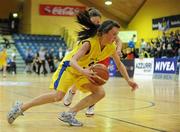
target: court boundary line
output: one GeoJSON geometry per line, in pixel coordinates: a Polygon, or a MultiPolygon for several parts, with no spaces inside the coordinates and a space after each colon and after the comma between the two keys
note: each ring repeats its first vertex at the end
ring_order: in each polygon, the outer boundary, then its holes
{"type": "Polygon", "coordinates": [[[101,117],[102,117],[114,120],[121,122],[122,122],[133,125],[145,128],[157,131],[162,132],[168,132],[168,131],[155,128],[146,126],[144,125],[139,124],[128,121],[115,118],[104,115],[100,114],[95,114],[97,115],[101,117]]]}

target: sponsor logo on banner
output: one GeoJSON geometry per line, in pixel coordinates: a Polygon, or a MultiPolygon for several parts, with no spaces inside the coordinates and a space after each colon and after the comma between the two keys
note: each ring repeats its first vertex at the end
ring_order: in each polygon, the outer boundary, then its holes
{"type": "Polygon", "coordinates": [[[162,73],[171,74],[175,74],[176,72],[177,64],[177,60],[173,58],[163,58],[159,59],[155,59],[154,73],[162,73]]]}
{"type": "Polygon", "coordinates": [[[169,16],[158,18],[153,19],[152,22],[152,29],[155,30],[160,30],[165,31],[169,29],[170,28],[180,27],[180,15],[172,15],[174,16],[169,16]]]}
{"type": "Polygon", "coordinates": [[[109,71],[109,75],[112,77],[115,76],[116,72],[116,68],[117,70],[115,62],[114,63],[113,59],[110,59],[110,62],[108,67],[109,71]]]}
{"type": "Polygon", "coordinates": [[[150,76],[148,75],[152,76],[153,74],[154,60],[153,58],[146,58],[142,59],[135,59],[135,70],[134,74],[137,75],[147,75],[150,76]]]}
{"type": "Polygon", "coordinates": [[[39,7],[39,11],[40,15],[56,16],[74,16],[81,10],[85,10],[85,6],[71,6],[55,5],[51,5],[41,4],[39,7]]]}

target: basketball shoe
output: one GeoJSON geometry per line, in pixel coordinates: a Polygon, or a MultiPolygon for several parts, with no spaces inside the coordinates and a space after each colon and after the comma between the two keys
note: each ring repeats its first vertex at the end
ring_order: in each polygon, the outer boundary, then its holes
{"type": "Polygon", "coordinates": [[[88,107],[85,114],[87,117],[93,116],[94,114],[94,109],[95,105],[92,105],[88,107]]]}
{"type": "Polygon", "coordinates": [[[75,93],[72,93],[71,88],[66,94],[64,98],[64,104],[65,106],[69,106],[72,102],[73,96],[74,98],[75,93]]]}
{"type": "Polygon", "coordinates": [[[14,105],[11,109],[9,113],[7,115],[7,120],[9,124],[12,124],[17,117],[21,115],[23,115],[23,113],[21,109],[21,107],[23,103],[18,101],[16,101],[14,105]]]}
{"type": "Polygon", "coordinates": [[[75,117],[75,113],[69,112],[63,112],[62,114],[61,112],[58,118],[60,120],[66,123],[69,123],[69,125],[74,126],[80,127],[83,126],[83,123],[79,122],[75,117]]]}

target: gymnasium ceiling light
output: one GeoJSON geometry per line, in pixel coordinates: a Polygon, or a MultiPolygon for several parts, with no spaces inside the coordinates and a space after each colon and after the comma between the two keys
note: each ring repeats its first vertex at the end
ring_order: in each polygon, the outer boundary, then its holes
{"type": "Polygon", "coordinates": [[[18,17],[18,13],[14,13],[12,14],[13,18],[17,18],[18,17]]]}
{"type": "Polygon", "coordinates": [[[105,0],[105,5],[111,5],[112,4],[112,0],[105,0]]]}

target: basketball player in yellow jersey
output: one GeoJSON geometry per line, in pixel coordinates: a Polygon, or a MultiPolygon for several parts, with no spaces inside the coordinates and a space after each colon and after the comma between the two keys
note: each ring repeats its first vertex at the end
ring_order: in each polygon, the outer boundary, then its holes
{"type": "Polygon", "coordinates": [[[114,59],[118,69],[124,77],[128,84],[135,90],[138,86],[134,81],[130,80],[124,65],[122,64],[118,55],[116,51],[116,47],[113,42],[115,41],[118,31],[120,27],[118,23],[112,20],[106,20],[98,27],[97,32],[92,38],[83,41],[70,53],[63,59],[57,70],[54,74],[50,86],[51,89],[54,89],[54,91],[47,93],[35,98],[32,100],[26,103],[17,102],[11,109],[7,116],[8,122],[11,124],[19,115],[23,115],[24,111],[25,111],[34,106],[60,101],[62,100],[69,87],[70,87],[75,83],[80,90],[87,91],[91,92],[91,94],[81,100],[78,104],[73,107],[67,112],[60,113],[59,118],[60,120],[73,126],[82,126],[83,124],[76,119],[75,116],[77,112],[91,105],[96,103],[100,100],[105,96],[105,92],[102,86],[96,86],[91,83],[87,78],[94,77],[96,73],[92,72],[89,68],[89,64],[95,63],[104,59],[107,57],[112,55],[114,59]]]}
{"type": "MultiPolygon", "coordinates": [[[[101,21],[101,16],[102,18],[100,11],[93,7],[92,7],[88,9],[83,11],[78,12],[78,14],[76,16],[77,21],[83,28],[82,30],[78,32],[78,40],[83,40],[89,38],[89,34],[93,31],[91,30],[95,28],[93,27],[98,27],[100,25],[101,21]]],[[[74,85],[70,88],[69,89],[64,98],[64,104],[65,106],[69,106],[70,105],[75,94],[77,89],[75,85],[74,85]]],[[[95,105],[93,105],[88,107],[85,113],[87,117],[94,115],[94,109],[95,105]]],[[[115,41],[116,46],[116,50],[121,54],[122,44],[118,36],[117,37],[115,41]]],[[[108,57],[104,60],[103,61],[104,62],[103,64],[108,65],[109,65],[109,63],[110,57],[108,57]]],[[[101,60],[101,64],[102,62],[101,60]]]]}
{"type": "Polygon", "coordinates": [[[3,68],[3,77],[6,77],[6,71],[7,61],[7,57],[6,48],[2,48],[4,49],[0,52],[0,68],[3,68]]]}

